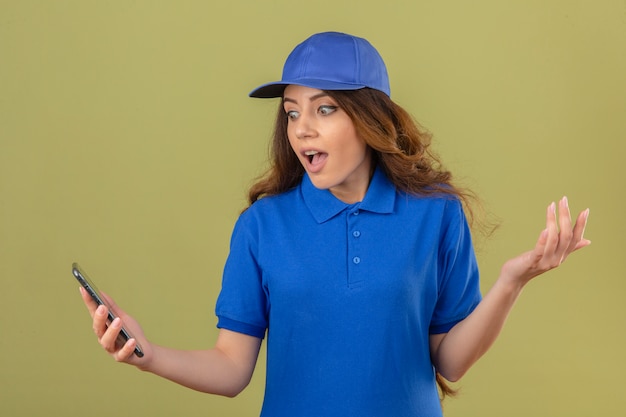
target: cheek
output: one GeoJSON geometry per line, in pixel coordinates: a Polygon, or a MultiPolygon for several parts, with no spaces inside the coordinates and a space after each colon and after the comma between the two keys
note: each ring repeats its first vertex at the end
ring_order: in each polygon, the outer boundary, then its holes
{"type": "Polygon", "coordinates": [[[288,142],[290,147],[292,151],[296,152],[296,149],[294,145],[297,143],[293,135],[288,131],[287,133],[288,135],[288,142]]]}
{"type": "MultiPolygon", "coordinates": [[[[298,144],[297,139],[296,139],[291,135],[289,135],[288,138],[288,152],[290,152],[292,157],[299,161],[299,163],[304,164],[304,163],[300,154],[297,145],[298,144]]],[[[285,151],[287,151],[287,147],[285,147],[285,151]]]]}
{"type": "Polygon", "coordinates": [[[350,148],[349,153],[349,157],[353,162],[355,164],[359,165],[366,159],[367,155],[367,147],[360,143],[354,143],[350,148]]]}
{"type": "Polygon", "coordinates": [[[290,127],[290,124],[287,124],[285,130],[286,128],[286,136],[291,147],[293,149],[294,140],[295,136],[294,135],[293,128],[290,127]]]}
{"type": "Polygon", "coordinates": [[[358,137],[354,129],[350,128],[345,128],[342,137],[345,138],[344,143],[345,150],[354,158],[358,159],[362,159],[367,153],[368,147],[364,141],[358,137]]]}

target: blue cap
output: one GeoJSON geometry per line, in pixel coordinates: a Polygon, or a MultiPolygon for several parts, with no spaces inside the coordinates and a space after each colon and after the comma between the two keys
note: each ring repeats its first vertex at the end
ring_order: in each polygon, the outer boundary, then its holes
{"type": "Polygon", "coordinates": [[[282,80],[262,85],[249,93],[249,97],[266,98],[282,97],[285,87],[291,84],[324,90],[355,90],[367,87],[381,91],[390,97],[390,90],[388,74],[383,59],[374,47],[365,39],[343,33],[333,32],[326,32],[313,35],[297,46],[288,57],[283,68],[282,80]]]}

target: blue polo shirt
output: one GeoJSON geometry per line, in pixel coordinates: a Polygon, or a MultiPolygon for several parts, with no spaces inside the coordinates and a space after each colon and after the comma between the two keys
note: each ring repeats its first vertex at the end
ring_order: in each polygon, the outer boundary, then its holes
{"type": "Polygon", "coordinates": [[[217,302],[218,327],[262,338],[267,334],[266,391],[261,415],[267,417],[298,417],[357,416],[361,417],[442,416],[429,349],[429,334],[446,332],[471,312],[480,301],[478,271],[468,226],[460,202],[451,196],[419,197],[397,191],[381,170],[377,168],[363,202],[348,205],[337,199],[327,190],[316,189],[306,175],[300,185],[291,191],[259,200],[241,215],[234,228],[229,256],[225,265],[222,289],[217,302]]]}

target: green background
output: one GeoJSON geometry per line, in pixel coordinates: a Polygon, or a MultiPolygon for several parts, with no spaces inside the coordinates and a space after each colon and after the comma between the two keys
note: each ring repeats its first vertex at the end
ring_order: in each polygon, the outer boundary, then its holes
{"type": "Polygon", "coordinates": [[[532,247],[544,224],[546,205],[566,194],[574,211],[592,209],[587,234],[594,244],[527,287],[494,348],[460,381],[461,396],[446,403],[446,416],[585,416],[626,414],[624,347],[625,343],[624,168],[626,129],[626,3],[622,0],[538,1],[286,1],[0,1],[0,416],[88,415],[93,416],[256,416],[261,405],[264,380],[263,351],[251,386],[234,400],[200,394],[112,361],[97,344],[69,267],[76,260],[117,302],[138,319],[153,342],[183,348],[211,347],[216,337],[214,309],[232,226],[245,202],[245,192],[255,176],[263,172],[276,101],[249,100],[247,93],[259,84],[278,78],[286,55],[299,42],[314,32],[338,29],[368,38],[381,52],[389,67],[393,97],[434,134],[434,147],[461,181],[477,190],[502,225],[493,238],[479,242],[484,291],[492,285],[504,260],[532,247]]]}

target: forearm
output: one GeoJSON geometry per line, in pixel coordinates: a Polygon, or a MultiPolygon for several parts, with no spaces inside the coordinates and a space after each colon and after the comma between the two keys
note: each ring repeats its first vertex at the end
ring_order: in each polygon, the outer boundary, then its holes
{"type": "Polygon", "coordinates": [[[203,392],[227,396],[236,396],[249,382],[255,367],[261,343],[260,338],[224,329],[220,329],[214,349],[188,351],[167,348],[151,344],[145,337],[139,324],[116,305],[111,298],[103,294],[118,316],[111,324],[107,324],[107,307],[97,305],[86,291],[81,288],[81,295],[92,317],[94,330],[101,346],[114,357],[116,361],[128,363],[184,386],[203,392]],[[121,326],[127,326],[134,336],[121,346],[118,342],[121,326]],[[142,346],[144,353],[143,357],[137,357],[133,352],[137,342],[142,346]]]}
{"type": "Polygon", "coordinates": [[[233,397],[242,391],[248,384],[253,373],[261,342],[258,338],[224,330],[221,330],[214,348],[205,350],[180,350],[167,348],[159,346],[152,346],[152,359],[140,368],[184,386],[202,392],[233,397]]]}
{"type": "Polygon", "coordinates": [[[523,288],[523,284],[515,283],[500,276],[492,288],[485,296],[481,302],[471,314],[452,328],[439,342],[438,346],[432,347],[432,358],[437,371],[447,379],[453,381],[460,379],[479,358],[492,346],[502,329],[508,315],[520,294],[523,288]]]}
{"type": "Polygon", "coordinates": [[[559,200],[559,220],[556,215],[556,204],[552,203],[548,208],[546,214],[546,228],[541,232],[534,249],[509,260],[503,266],[499,277],[493,287],[473,312],[465,319],[452,328],[446,335],[431,335],[431,356],[437,371],[447,379],[454,381],[460,378],[491,346],[499,334],[510,311],[525,285],[534,278],[562,264],[567,257],[576,250],[588,246],[591,242],[583,236],[589,213],[588,209],[580,213],[573,228],[571,222],[567,198],[559,200]]]}
{"type": "Polygon", "coordinates": [[[153,345],[154,357],[150,364],[142,369],[189,388],[202,392],[232,397],[238,394],[249,383],[249,377],[242,373],[234,363],[225,355],[217,349],[188,351],[171,349],[153,345]]]}

